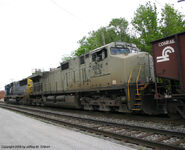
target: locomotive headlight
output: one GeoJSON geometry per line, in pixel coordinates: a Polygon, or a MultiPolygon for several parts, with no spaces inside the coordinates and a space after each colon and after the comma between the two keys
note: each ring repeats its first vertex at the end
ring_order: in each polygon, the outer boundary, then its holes
{"type": "Polygon", "coordinates": [[[112,84],[114,85],[117,84],[116,80],[112,80],[112,84]]]}
{"type": "Polygon", "coordinates": [[[115,42],[115,46],[118,47],[130,47],[130,44],[125,42],[115,42]]]}

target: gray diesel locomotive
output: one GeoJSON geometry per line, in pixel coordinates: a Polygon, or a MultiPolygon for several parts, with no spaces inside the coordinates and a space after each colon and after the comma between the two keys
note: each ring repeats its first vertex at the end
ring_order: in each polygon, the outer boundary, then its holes
{"type": "Polygon", "coordinates": [[[12,99],[16,99],[16,103],[62,107],[75,108],[79,109],[92,110],[109,111],[128,112],[152,114],[157,114],[166,113],[166,109],[162,105],[159,107],[154,99],[154,75],[153,60],[149,53],[145,52],[140,52],[138,48],[134,44],[130,44],[123,42],[113,42],[104,46],[103,46],[83,55],[61,63],[60,67],[43,72],[38,71],[22,81],[27,80],[27,82],[22,86],[25,86],[24,91],[20,94],[18,99],[12,92],[14,83],[9,84],[5,88],[7,94],[5,100],[7,102],[11,102],[12,99]],[[21,94],[22,98],[20,98],[21,94]]]}

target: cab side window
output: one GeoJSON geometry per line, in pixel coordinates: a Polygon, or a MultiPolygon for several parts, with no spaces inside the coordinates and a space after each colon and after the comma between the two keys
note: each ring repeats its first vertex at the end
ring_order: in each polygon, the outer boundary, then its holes
{"type": "Polygon", "coordinates": [[[85,63],[85,61],[84,56],[81,56],[80,59],[80,65],[85,63]]]}
{"type": "Polygon", "coordinates": [[[104,60],[106,57],[107,59],[107,50],[108,49],[104,48],[99,51],[92,54],[92,60],[93,62],[96,61],[98,62],[104,60]]]}
{"type": "Polygon", "coordinates": [[[61,70],[65,70],[69,68],[69,62],[62,64],[61,65],[61,70]]]}
{"type": "Polygon", "coordinates": [[[92,60],[93,62],[96,61],[96,53],[93,53],[92,56],[92,60]]]}

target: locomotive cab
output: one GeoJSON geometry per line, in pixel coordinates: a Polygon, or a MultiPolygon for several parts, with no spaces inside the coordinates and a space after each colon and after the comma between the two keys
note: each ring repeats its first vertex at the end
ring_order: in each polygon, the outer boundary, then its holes
{"type": "Polygon", "coordinates": [[[5,86],[6,95],[5,97],[5,101],[8,103],[14,103],[12,104],[16,103],[15,104],[21,103],[25,104],[25,103],[28,98],[29,93],[27,92],[31,89],[29,88],[31,86],[29,82],[29,86],[30,85],[29,87],[28,84],[27,78],[25,79],[23,79],[19,81],[13,82],[5,86]]]}
{"type": "MultiPolygon", "coordinates": [[[[134,44],[130,44],[123,42],[114,42],[99,48],[89,53],[91,57],[92,55],[92,60],[89,62],[90,66],[87,70],[90,69],[90,88],[96,91],[102,91],[102,96],[100,93],[95,95],[96,99],[103,99],[104,96],[108,100],[102,100],[99,103],[98,100],[93,100],[93,96],[87,98],[88,99],[93,106],[90,107],[83,99],[83,103],[85,103],[86,108],[91,110],[94,105],[98,105],[98,110],[108,111],[113,110],[121,112],[142,112],[143,110],[142,106],[143,101],[136,101],[136,97],[142,99],[140,91],[141,88],[146,89],[148,86],[149,82],[153,82],[154,80],[153,64],[152,57],[146,52],[141,52],[134,44]],[[109,92],[106,95],[104,91],[109,92]],[[101,102],[105,104],[103,106],[101,102]]],[[[88,67],[88,60],[87,65],[88,67]]]]}

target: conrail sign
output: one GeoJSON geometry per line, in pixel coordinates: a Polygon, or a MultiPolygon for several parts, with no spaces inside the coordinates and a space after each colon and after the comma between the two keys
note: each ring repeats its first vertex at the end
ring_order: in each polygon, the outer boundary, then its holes
{"type": "Polygon", "coordinates": [[[185,43],[185,31],[180,33],[179,33],[151,42],[152,44],[153,57],[155,74],[156,77],[160,77],[180,81],[181,89],[182,90],[185,92],[185,43]]]}
{"type": "Polygon", "coordinates": [[[152,44],[154,59],[156,75],[160,77],[163,77],[173,79],[178,79],[178,71],[177,67],[178,65],[177,61],[176,46],[175,39],[176,38],[172,37],[167,39],[162,39],[152,44]]]}
{"type": "Polygon", "coordinates": [[[168,61],[170,61],[169,55],[170,53],[174,53],[175,52],[174,48],[170,46],[166,46],[162,51],[162,52],[161,56],[159,56],[155,59],[157,59],[157,63],[168,61]]]}

